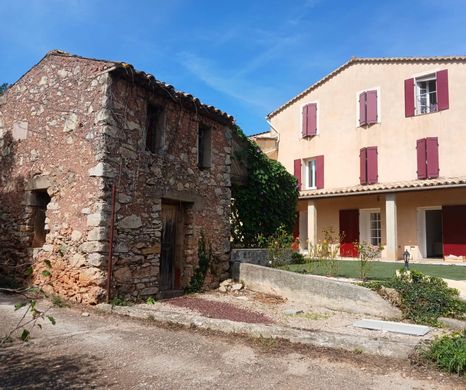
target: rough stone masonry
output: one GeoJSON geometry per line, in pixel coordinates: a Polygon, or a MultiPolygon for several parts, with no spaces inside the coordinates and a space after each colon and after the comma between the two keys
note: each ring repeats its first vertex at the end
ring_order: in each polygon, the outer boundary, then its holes
{"type": "Polygon", "coordinates": [[[182,93],[127,64],[79,57],[52,50],[0,97],[0,271],[5,276],[19,276],[28,263],[34,266],[33,283],[45,283],[49,291],[79,302],[94,303],[105,299],[109,249],[113,248],[111,295],[140,300],[165,290],[181,290],[188,285],[198,264],[198,244],[202,233],[212,251],[212,261],[205,283],[205,287],[215,287],[227,274],[229,262],[232,136],[233,118],[213,107],[204,105],[190,95],[182,93]],[[176,225],[172,237],[162,232],[165,219],[176,225]],[[45,260],[51,263],[51,276],[43,276],[42,272],[47,266],[45,260]],[[171,254],[177,258],[165,267],[160,259],[169,258],[171,254]],[[114,217],[113,241],[111,245],[109,228],[114,217]],[[112,196],[113,185],[116,189],[115,203],[112,196]]]}

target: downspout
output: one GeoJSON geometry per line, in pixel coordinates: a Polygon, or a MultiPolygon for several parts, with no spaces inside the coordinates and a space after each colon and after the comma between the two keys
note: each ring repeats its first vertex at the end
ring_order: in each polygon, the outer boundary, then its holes
{"type": "Polygon", "coordinates": [[[113,252],[114,230],[115,211],[116,197],[116,186],[117,185],[113,184],[112,189],[112,200],[111,217],[110,221],[109,244],[108,266],[107,273],[107,303],[110,303],[111,299],[111,284],[112,280],[113,258],[113,252]]]}

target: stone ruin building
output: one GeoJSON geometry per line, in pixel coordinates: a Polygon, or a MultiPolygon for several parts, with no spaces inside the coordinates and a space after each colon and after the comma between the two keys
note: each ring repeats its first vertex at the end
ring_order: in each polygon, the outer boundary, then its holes
{"type": "Polygon", "coordinates": [[[32,283],[46,283],[48,291],[79,302],[94,304],[105,299],[109,290],[111,296],[139,300],[152,296],[167,297],[179,294],[188,286],[198,265],[198,247],[202,235],[213,256],[203,286],[214,287],[228,275],[230,246],[231,165],[234,122],[232,117],[188,94],[182,93],[125,63],[86,58],[52,50],[0,97],[0,272],[5,276],[17,276],[24,271],[23,265],[33,263],[32,283]],[[51,265],[50,275],[42,274],[51,265]]]}

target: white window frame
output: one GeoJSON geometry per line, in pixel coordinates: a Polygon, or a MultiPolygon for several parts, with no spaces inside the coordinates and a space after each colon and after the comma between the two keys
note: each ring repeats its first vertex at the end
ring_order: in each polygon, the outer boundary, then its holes
{"type": "Polygon", "coordinates": [[[316,136],[320,135],[320,108],[319,101],[308,101],[302,104],[301,104],[299,112],[300,118],[299,120],[298,139],[311,139],[316,136]],[[304,137],[302,136],[303,124],[303,107],[309,104],[316,104],[317,109],[316,118],[317,129],[316,130],[316,135],[311,137],[304,137]]]}
{"type": "Polygon", "coordinates": [[[356,108],[356,128],[364,128],[367,126],[365,125],[360,125],[360,116],[359,97],[361,93],[370,91],[375,90],[377,91],[377,124],[382,122],[381,103],[382,98],[381,93],[381,87],[379,86],[375,86],[377,87],[366,88],[362,90],[356,92],[355,104],[356,108]]]}
{"type": "Polygon", "coordinates": [[[316,159],[314,158],[308,158],[310,159],[305,159],[303,160],[304,164],[304,168],[305,182],[304,180],[305,188],[308,190],[312,189],[316,189],[316,170],[317,172],[316,165],[316,159]],[[312,164],[311,167],[311,171],[313,172],[310,172],[310,168],[309,166],[310,162],[312,164]]]}
{"type": "Polygon", "coordinates": [[[438,111],[438,95],[437,82],[436,85],[435,92],[437,103],[437,110],[431,110],[430,103],[431,93],[427,88],[426,97],[426,111],[424,112],[421,111],[420,95],[420,89],[419,82],[426,82],[434,80],[437,81],[437,74],[436,72],[430,73],[426,75],[415,77],[414,81],[415,87],[415,115],[421,115],[436,112],[438,111]]]}
{"type": "Polygon", "coordinates": [[[419,252],[422,259],[427,258],[427,244],[426,221],[426,210],[442,210],[442,206],[427,206],[425,207],[417,207],[417,236],[419,252]]]}
{"type": "Polygon", "coordinates": [[[372,239],[371,218],[371,214],[378,213],[380,217],[380,244],[382,244],[382,231],[383,227],[382,218],[382,214],[380,208],[373,208],[369,209],[360,209],[359,213],[360,215],[359,221],[360,241],[368,243],[372,245],[372,239]]]}

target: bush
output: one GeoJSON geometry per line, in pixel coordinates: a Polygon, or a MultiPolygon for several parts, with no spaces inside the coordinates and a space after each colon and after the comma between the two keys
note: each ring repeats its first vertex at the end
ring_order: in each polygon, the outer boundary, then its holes
{"type": "Polygon", "coordinates": [[[301,253],[297,252],[293,252],[291,256],[291,263],[294,264],[305,264],[306,262],[305,258],[301,253]]]}
{"type": "Polygon", "coordinates": [[[379,291],[382,286],[394,288],[399,292],[401,299],[401,308],[404,318],[411,320],[416,323],[437,326],[439,326],[438,317],[455,317],[459,318],[463,317],[466,312],[466,303],[460,300],[458,290],[448,287],[447,283],[442,279],[438,277],[429,276],[417,271],[409,271],[401,270],[397,272],[397,276],[386,282],[380,282],[364,283],[365,286],[374,290],[379,291]]]}
{"type": "Polygon", "coordinates": [[[441,369],[460,375],[464,375],[466,371],[466,329],[461,333],[456,333],[440,337],[433,341],[421,354],[422,357],[435,363],[441,369]]]}
{"type": "Polygon", "coordinates": [[[360,272],[360,277],[363,281],[367,280],[368,274],[370,270],[371,266],[371,262],[380,257],[383,247],[379,245],[380,246],[373,245],[369,243],[365,242],[361,242],[356,244],[358,249],[359,254],[360,272]]]}

